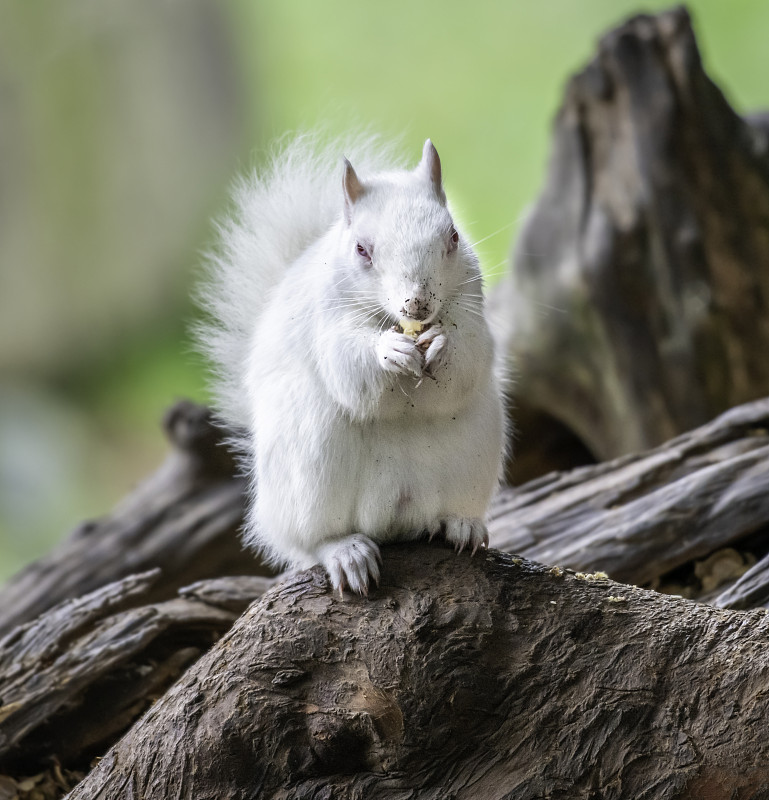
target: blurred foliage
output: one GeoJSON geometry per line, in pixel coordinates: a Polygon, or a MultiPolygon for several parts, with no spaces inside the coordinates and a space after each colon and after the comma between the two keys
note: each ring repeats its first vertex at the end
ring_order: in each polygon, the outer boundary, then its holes
{"type": "MultiPolygon", "coordinates": [[[[600,0],[503,3],[489,0],[365,3],[299,0],[188,0],[184,3],[157,3],[146,0],[75,0],[65,3],[9,1],[0,5],[0,368],[0,579],[45,549],[80,519],[104,512],[161,459],[164,447],[157,423],[163,411],[178,396],[205,399],[203,370],[185,331],[194,314],[188,296],[215,217],[226,204],[226,186],[237,171],[256,163],[269,143],[287,131],[322,126],[332,133],[363,126],[399,138],[416,162],[424,139],[431,136],[441,153],[449,196],[479,248],[490,281],[503,270],[518,219],[537,193],[549,147],[549,125],[569,75],[586,63],[600,34],[633,12],[663,8],[667,3],[600,0]]],[[[769,106],[769,88],[764,78],[769,7],[765,0],[696,0],[689,4],[708,71],[740,111],[769,106]]]]}

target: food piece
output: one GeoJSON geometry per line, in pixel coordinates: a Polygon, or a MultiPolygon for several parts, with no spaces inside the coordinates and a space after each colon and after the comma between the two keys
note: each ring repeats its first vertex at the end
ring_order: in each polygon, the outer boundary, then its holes
{"type": "Polygon", "coordinates": [[[413,339],[416,339],[422,331],[425,326],[421,322],[409,320],[404,318],[399,321],[399,325],[403,333],[413,339]]]}

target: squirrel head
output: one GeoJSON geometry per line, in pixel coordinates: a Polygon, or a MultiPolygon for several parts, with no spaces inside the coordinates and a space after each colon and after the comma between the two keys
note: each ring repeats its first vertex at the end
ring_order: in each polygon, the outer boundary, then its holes
{"type": "Polygon", "coordinates": [[[447,205],[443,184],[440,157],[429,138],[424,145],[421,160],[414,170],[374,174],[361,180],[348,159],[344,158],[343,195],[345,230],[342,237],[343,255],[354,291],[395,320],[406,318],[428,324],[437,319],[442,308],[461,292],[464,284],[478,273],[478,262],[470,246],[459,233],[447,205]]]}

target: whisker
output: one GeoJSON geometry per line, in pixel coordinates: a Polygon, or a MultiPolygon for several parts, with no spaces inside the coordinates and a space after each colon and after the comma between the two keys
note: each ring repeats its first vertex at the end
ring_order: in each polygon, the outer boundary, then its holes
{"type": "Polygon", "coordinates": [[[454,298],[454,302],[456,306],[460,307],[464,307],[472,309],[479,309],[483,308],[484,304],[481,299],[466,299],[459,295],[454,298]]]}
{"type": "Polygon", "coordinates": [[[493,267],[483,272],[483,277],[485,281],[491,280],[505,275],[507,272],[508,259],[507,258],[493,267]]]}
{"type": "Polygon", "coordinates": [[[456,308],[463,311],[474,314],[480,317],[485,317],[484,313],[478,308],[471,308],[460,304],[456,304],[456,308]]]}
{"type": "Polygon", "coordinates": [[[368,306],[356,310],[355,308],[349,309],[340,309],[341,312],[344,319],[351,323],[355,323],[359,320],[364,320],[375,317],[380,313],[380,309],[374,306],[368,306]]]}
{"type": "Polygon", "coordinates": [[[378,302],[375,297],[368,293],[362,293],[360,294],[344,294],[340,296],[340,300],[354,301],[356,302],[367,301],[373,304],[378,302]]]}
{"type": "Polygon", "coordinates": [[[359,296],[349,296],[351,297],[344,296],[339,298],[336,302],[343,305],[365,304],[372,306],[381,306],[381,303],[373,296],[369,293],[366,293],[359,296]]]}
{"type": "Polygon", "coordinates": [[[484,298],[481,296],[474,297],[470,297],[462,293],[459,293],[454,296],[456,301],[461,304],[465,304],[474,307],[483,305],[484,298]]]}
{"type": "Polygon", "coordinates": [[[486,272],[486,274],[501,274],[506,269],[510,258],[506,257],[493,266],[489,268],[486,272]]]}
{"type": "Polygon", "coordinates": [[[368,302],[373,305],[375,302],[372,298],[362,297],[341,297],[337,302],[350,303],[357,303],[368,302]]]}
{"type": "Polygon", "coordinates": [[[481,300],[477,300],[465,299],[461,296],[457,296],[454,301],[458,307],[465,307],[473,309],[478,309],[482,308],[484,304],[481,300]]]}
{"type": "Polygon", "coordinates": [[[380,313],[380,309],[373,307],[370,307],[359,310],[357,313],[348,311],[344,316],[347,319],[355,320],[372,318],[380,313]]]}
{"type": "Polygon", "coordinates": [[[532,301],[537,305],[543,308],[550,310],[556,311],[560,313],[567,313],[567,309],[557,307],[536,301],[532,301]]]}
{"type": "Polygon", "coordinates": [[[497,235],[508,229],[519,222],[520,218],[507,223],[496,231],[477,241],[471,244],[471,247],[475,248],[480,244],[497,235]]]}
{"type": "Polygon", "coordinates": [[[341,310],[352,309],[358,307],[363,307],[368,308],[372,307],[372,304],[361,301],[357,301],[345,302],[338,302],[332,306],[326,306],[323,310],[341,310]]]}

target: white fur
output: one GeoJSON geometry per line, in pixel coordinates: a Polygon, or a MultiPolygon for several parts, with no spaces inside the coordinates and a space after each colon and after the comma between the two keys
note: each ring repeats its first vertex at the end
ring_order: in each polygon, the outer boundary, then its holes
{"type": "Polygon", "coordinates": [[[504,430],[501,396],[492,371],[492,342],[485,319],[478,259],[463,237],[452,251],[452,223],[428,144],[417,170],[384,169],[387,158],[371,141],[347,151],[363,187],[362,196],[344,201],[341,157],[300,138],[279,154],[262,177],[252,176],[237,187],[234,216],[221,227],[221,250],[212,262],[212,279],[203,293],[214,322],[201,336],[220,373],[217,394],[222,416],[232,425],[247,429],[253,476],[253,498],[245,538],[273,562],[303,567],[322,562],[336,585],[366,593],[370,577],[378,581],[378,543],[442,532],[458,548],[474,549],[488,541],[483,519],[500,473],[504,430]],[[404,309],[429,325],[416,342],[393,329],[404,309]],[[372,253],[371,265],[355,249],[360,242],[372,253]]]}

